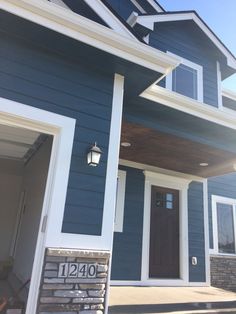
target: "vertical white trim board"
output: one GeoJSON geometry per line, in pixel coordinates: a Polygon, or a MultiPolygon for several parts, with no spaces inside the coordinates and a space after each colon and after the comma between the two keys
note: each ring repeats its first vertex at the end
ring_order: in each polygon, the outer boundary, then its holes
{"type": "MultiPolygon", "coordinates": [[[[102,229],[102,234],[97,236],[80,234],[65,233],[61,233],[61,229],[64,212],[56,210],[61,203],[61,196],[54,200],[53,206],[54,210],[49,217],[49,222],[48,233],[46,241],[46,246],[51,247],[76,248],[98,250],[106,250],[110,251],[112,247],[112,239],[114,224],[115,207],[116,197],[116,190],[118,167],[120,140],[123,100],[123,91],[124,77],[117,74],[115,74],[114,79],[112,110],[108,153],[105,190],[102,229]]],[[[63,135],[63,141],[66,141],[66,134],[64,139],[63,135]]],[[[66,143],[65,148],[66,150],[67,144],[66,143]]]]}
{"type": "Polygon", "coordinates": [[[114,229],[115,212],[117,179],[118,171],[119,156],[120,144],[121,128],[122,120],[123,104],[124,86],[124,77],[115,73],[114,80],[113,97],[112,112],[110,134],[107,168],[107,173],[105,189],[104,204],[103,218],[102,235],[103,239],[111,253],[110,262],[107,285],[107,290],[105,306],[105,314],[109,313],[108,312],[109,288],[111,274],[112,252],[114,229]]]}
{"type": "Polygon", "coordinates": [[[141,281],[144,283],[151,285],[155,285],[156,284],[161,286],[172,285],[187,285],[189,281],[189,264],[188,241],[188,207],[187,205],[188,197],[187,193],[189,184],[191,180],[175,177],[168,175],[146,171],[144,171],[145,177],[144,207],[143,226],[143,235],[142,258],[141,281]],[[180,204],[179,203],[180,221],[180,279],[174,280],[153,279],[149,278],[149,261],[150,229],[151,203],[151,189],[152,185],[163,187],[176,189],[179,190],[180,204]]]}
{"type": "Polygon", "coordinates": [[[204,216],[204,228],[205,248],[205,269],[206,283],[209,287],[210,283],[210,254],[209,256],[210,253],[209,248],[210,250],[209,237],[209,218],[208,199],[208,183],[207,179],[204,179],[203,184],[203,196],[204,216]]]}
{"type": "Polygon", "coordinates": [[[16,127],[19,127],[44,133],[49,134],[54,136],[51,154],[47,180],[43,204],[35,253],[28,299],[26,310],[26,314],[35,314],[36,310],[39,286],[40,284],[44,253],[47,242],[53,235],[48,232],[53,224],[59,224],[58,228],[60,228],[62,223],[60,219],[56,220],[55,216],[63,217],[67,188],[73,140],[74,136],[75,120],[70,118],[59,115],[6,99],[0,97],[0,124],[16,127]],[[40,232],[45,216],[49,216],[46,233],[40,232]]]}
{"type": "Polygon", "coordinates": [[[122,170],[118,170],[117,189],[116,194],[117,192],[116,203],[115,215],[114,224],[114,232],[123,232],[124,211],[125,202],[126,182],[126,171],[122,170]]]}

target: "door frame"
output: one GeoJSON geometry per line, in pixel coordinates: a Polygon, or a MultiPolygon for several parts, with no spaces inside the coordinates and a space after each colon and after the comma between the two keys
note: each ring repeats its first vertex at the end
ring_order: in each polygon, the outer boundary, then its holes
{"type": "Polygon", "coordinates": [[[192,180],[179,177],[176,177],[159,173],[156,173],[148,171],[144,171],[145,179],[144,202],[143,231],[142,259],[141,280],[144,283],[148,285],[168,286],[172,286],[187,285],[189,281],[189,264],[188,241],[188,190],[189,184],[192,180]],[[179,260],[180,268],[180,279],[149,279],[149,262],[150,240],[150,228],[151,206],[151,189],[152,185],[179,190],[179,213],[180,217],[179,221],[180,243],[180,262],[179,260]]]}
{"type": "Polygon", "coordinates": [[[22,127],[26,129],[48,134],[53,136],[53,140],[47,179],[41,216],[37,241],[36,245],[30,285],[26,310],[26,314],[32,314],[36,313],[37,302],[45,250],[52,234],[50,231],[51,226],[57,224],[58,231],[61,229],[65,203],[66,197],[70,166],[75,127],[76,120],[27,105],[0,97],[0,124],[3,124],[14,127],[22,127]],[[56,221],[53,220],[56,215],[57,217],[56,221]]]}

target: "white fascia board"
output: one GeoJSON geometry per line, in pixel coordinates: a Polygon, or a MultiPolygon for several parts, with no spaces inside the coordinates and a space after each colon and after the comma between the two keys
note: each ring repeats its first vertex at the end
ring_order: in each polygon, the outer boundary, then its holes
{"type": "Polygon", "coordinates": [[[50,2],[62,7],[66,9],[71,10],[62,0],[49,0],[50,2]]]}
{"type": "Polygon", "coordinates": [[[140,95],[140,96],[146,99],[156,102],[172,108],[186,113],[206,120],[214,123],[228,127],[232,129],[236,130],[236,112],[229,112],[223,108],[219,109],[214,107],[190,98],[168,90],[157,85],[153,85],[140,95]]]}
{"type": "Polygon", "coordinates": [[[115,17],[112,13],[107,7],[106,5],[99,0],[95,1],[88,0],[84,0],[89,7],[98,15],[99,15],[102,20],[112,29],[124,36],[131,38],[132,38],[137,41],[139,41],[138,40],[117,17],[115,17]]]}
{"type": "Polygon", "coordinates": [[[71,11],[65,9],[46,0],[0,0],[0,9],[4,10],[13,14],[57,32],[74,39],[87,44],[124,59],[160,73],[166,74],[175,68],[180,63],[179,59],[169,56],[165,53],[130,38],[123,36],[108,28],[79,15],[71,11]]]}
{"type": "Polygon", "coordinates": [[[224,89],[226,88],[222,89],[222,96],[229,98],[236,101],[236,92],[232,91],[228,89],[224,89]]]}
{"type": "Polygon", "coordinates": [[[155,15],[143,16],[139,16],[136,22],[152,30],[154,29],[154,23],[165,22],[179,21],[188,20],[193,20],[208,37],[219,50],[226,56],[227,60],[227,65],[232,68],[236,70],[236,61],[235,59],[226,48],[220,41],[216,36],[195,13],[191,12],[182,13],[170,14],[166,13],[166,14],[155,15]]]}
{"type": "Polygon", "coordinates": [[[164,12],[162,8],[154,1],[156,0],[147,0],[148,3],[158,12],[164,12]]]}
{"type": "Polygon", "coordinates": [[[139,4],[136,0],[130,0],[142,14],[146,14],[147,13],[139,4]]]}

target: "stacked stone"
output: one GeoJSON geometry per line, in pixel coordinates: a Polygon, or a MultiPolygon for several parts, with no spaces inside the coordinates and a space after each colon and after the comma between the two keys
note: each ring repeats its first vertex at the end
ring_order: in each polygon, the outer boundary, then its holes
{"type": "Polygon", "coordinates": [[[65,250],[47,249],[44,264],[37,313],[42,314],[104,314],[106,292],[107,288],[108,266],[110,254],[107,252],[72,250],[65,250]],[[62,279],[59,275],[59,269],[60,263],[84,263],[96,265],[96,276],[93,278],[72,278],[66,277],[62,279]]]}
{"type": "Polygon", "coordinates": [[[211,285],[215,287],[221,288],[232,291],[236,292],[236,258],[232,256],[233,257],[225,256],[212,256],[211,259],[211,285]]]}

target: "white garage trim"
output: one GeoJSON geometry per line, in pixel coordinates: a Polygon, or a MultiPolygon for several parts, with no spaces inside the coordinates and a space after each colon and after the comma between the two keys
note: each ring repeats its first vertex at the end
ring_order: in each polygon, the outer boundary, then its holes
{"type": "Polygon", "coordinates": [[[45,248],[49,244],[53,244],[53,239],[56,235],[49,231],[52,225],[57,225],[57,230],[61,231],[62,222],[68,182],[70,164],[75,125],[75,120],[67,117],[62,116],[3,98],[0,98],[0,124],[2,124],[14,127],[19,127],[44,133],[49,134],[54,136],[46,186],[38,237],[35,251],[35,255],[27,304],[26,314],[34,314],[36,310],[38,294],[45,248]],[[44,224],[48,216],[48,221],[47,228],[44,224]]]}

